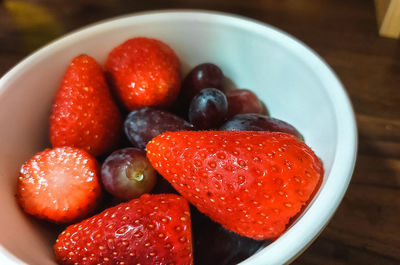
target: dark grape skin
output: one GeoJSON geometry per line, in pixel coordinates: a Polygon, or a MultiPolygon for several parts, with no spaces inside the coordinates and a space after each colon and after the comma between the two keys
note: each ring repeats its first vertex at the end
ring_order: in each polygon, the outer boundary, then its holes
{"type": "Polygon", "coordinates": [[[180,113],[186,113],[190,103],[194,96],[199,93],[202,89],[207,88],[214,88],[218,89],[222,91],[224,90],[223,84],[224,80],[224,76],[222,71],[219,67],[214,64],[210,63],[203,63],[193,68],[185,77],[182,82],[181,90],[177,102],[177,107],[180,113]]]}
{"type": "Polygon", "coordinates": [[[193,98],[189,108],[189,120],[196,128],[201,129],[209,129],[218,128],[223,122],[226,118],[228,107],[228,103],[225,94],[219,90],[214,88],[207,88],[202,90],[193,98]]]}
{"type": "Polygon", "coordinates": [[[201,265],[208,265],[212,264],[225,265],[235,265],[251,256],[259,249],[268,243],[267,241],[257,241],[247,237],[243,237],[226,229],[203,214],[191,205],[191,214],[194,256],[194,264],[201,265]]]}
{"type": "Polygon", "coordinates": [[[281,132],[291,134],[300,140],[305,141],[303,137],[297,129],[291,125],[281,120],[263,115],[259,114],[255,114],[251,113],[252,114],[240,114],[236,115],[224,123],[218,130],[241,131],[262,131],[281,132]]]}
{"type": "Polygon", "coordinates": [[[160,175],[158,175],[157,182],[153,189],[151,191],[152,194],[175,194],[180,195],[175,189],[165,178],[160,175]]]}
{"type": "Polygon", "coordinates": [[[169,132],[187,130],[192,130],[195,128],[191,124],[179,117],[171,113],[149,107],[145,107],[137,110],[132,111],[125,120],[124,125],[124,130],[127,137],[134,147],[144,149],[149,141],[155,137],[165,132],[169,132]]]}
{"type": "Polygon", "coordinates": [[[212,87],[222,90],[223,88],[223,78],[224,76],[222,71],[219,67],[214,64],[210,63],[203,63],[193,68],[187,75],[183,80],[182,87],[189,97],[192,98],[201,90],[205,88],[212,87]]]}
{"type": "Polygon", "coordinates": [[[263,106],[257,96],[251,91],[247,89],[234,89],[225,92],[228,102],[228,117],[232,117],[237,114],[251,113],[255,113],[262,114],[263,110],[263,106]]]}
{"type": "Polygon", "coordinates": [[[146,156],[146,152],[140,149],[131,147],[129,148],[119,149],[110,154],[105,160],[101,168],[101,177],[104,188],[111,194],[117,198],[124,201],[136,198],[145,193],[150,192],[156,183],[157,177],[157,173],[146,156]]]}

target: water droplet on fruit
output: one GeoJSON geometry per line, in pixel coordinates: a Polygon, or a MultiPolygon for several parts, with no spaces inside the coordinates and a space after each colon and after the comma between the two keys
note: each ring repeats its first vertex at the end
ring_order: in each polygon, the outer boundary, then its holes
{"type": "Polygon", "coordinates": [[[216,163],[212,161],[208,163],[208,164],[211,169],[215,169],[216,167],[216,163]]]}
{"type": "Polygon", "coordinates": [[[245,177],[241,175],[239,175],[238,178],[238,184],[241,185],[245,182],[245,177]]]}
{"type": "Polygon", "coordinates": [[[169,243],[167,243],[163,246],[168,249],[172,248],[172,245],[169,243]]]}
{"type": "Polygon", "coordinates": [[[246,166],[246,162],[242,160],[239,160],[238,163],[241,167],[245,167],[246,166]]]}

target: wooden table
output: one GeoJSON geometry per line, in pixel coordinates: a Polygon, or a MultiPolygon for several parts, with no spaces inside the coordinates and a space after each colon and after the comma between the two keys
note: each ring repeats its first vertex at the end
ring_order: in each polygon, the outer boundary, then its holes
{"type": "Polygon", "coordinates": [[[373,1],[359,0],[221,0],[148,0],[144,1],[110,0],[105,1],[91,0],[68,1],[64,0],[29,0],[17,2],[8,0],[0,3],[0,75],[4,74],[11,67],[32,51],[58,36],[92,22],[122,14],[146,10],[172,8],[197,8],[229,12],[251,17],[278,27],[300,39],[319,53],[332,67],[344,83],[356,112],[359,130],[359,152],[355,172],[347,193],[335,216],[321,235],[304,254],[297,259],[293,264],[400,264],[400,82],[400,41],[378,37],[373,1]]]}

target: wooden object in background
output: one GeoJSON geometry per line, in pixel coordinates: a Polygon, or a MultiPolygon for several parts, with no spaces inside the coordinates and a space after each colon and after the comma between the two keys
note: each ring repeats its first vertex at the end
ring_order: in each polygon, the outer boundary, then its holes
{"type": "MultiPolygon", "coordinates": [[[[15,2],[30,3],[44,7],[62,24],[66,33],[97,21],[131,13],[170,8],[202,9],[226,12],[249,17],[276,26],[301,40],[321,55],[335,71],[343,83],[352,101],[356,114],[359,133],[359,147],[357,163],[349,188],[335,215],[322,233],[315,241],[292,265],[317,265],[321,264],[338,265],[400,265],[400,259],[400,104],[399,84],[400,80],[400,51],[399,41],[380,37],[377,33],[377,27],[374,2],[366,0],[287,0],[283,1],[269,0],[198,0],[194,1],[166,0],[131,1],[127,0],[102,1],[92,0],[59,0],[55,1],[43,0],[0,0],[0,31],[0,76],[28,54],[23,43],[23,32],[16,24],[10,11],[3,6],[4,2],[15,2]]],[[[43,30],[34,35],[41,41],[43,30]]]]}
{"type": "Polygon", "coordinates": [[[376,13],[378,22],[379,29],[379,33],[381,36],[393,38],[400,38],[400,0],[375,0],[376,13]]]}

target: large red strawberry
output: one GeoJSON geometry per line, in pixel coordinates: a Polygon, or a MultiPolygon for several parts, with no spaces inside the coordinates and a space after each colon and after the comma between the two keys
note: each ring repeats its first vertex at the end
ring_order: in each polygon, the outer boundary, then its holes
{"type": "Polygon", "coordinates": [[[178,58],[172,49],[167,44],[155,39],[141,37],[137,37],[128,40],[113,49],[108,56],[105,66],[107,71],[120,99],[127,109],[132,110],[147,106],[166,107],[172,104],[175,100],[179,92],[181,82],[180,75],[180,63],[178,58]]]}
{"type": "Polygon", "coordinates": [[[81,55],[74,58],[67,69],[54,101],[50,118],[50,139],[53,147],[60,146],[72,146],[82,148],[94,155],[100,155],[111,151],[119,141],[122,131],[122,119],[118,109],[113,101],[108,87],[105,81],[102,69],[94,59],[87,55],[81,55]]]}
{"type": "Polygon", "coordinates": [[[99,167],[96,160],[84,150],[71,147],[58,147],[60,148],[48,149],[38,153],[22,165],[18,179],[17,190],[17,199],[24,211],[37,217],[55,222],[73,222],[85,216],[94,209],[98,202],[101,192],[101,187],[98,179],[99,167]]]}
{"type": "Polygon", "coordinates": [[[213,131],[191,132],[166,132],[153,139],[147,146],[147,154],[154,167],[186,198],[202,212],[232,231],[258,240],[277,237],[283,233],[291,217],[297,214],[309,199],[317,184],[324,174],[321,162],[309,147],[292,136],[284,133],[268,132],[222,131],[213,131]]]}
{"type": "Polygon", "coordinates": [[[91,264],[148,265],[158,264],[163,265],[193,265],[190,214],[187,201],[179,196],[170,194],[152,195],[146,194],[137,199],[118,205],[79,223],[68,227],[65,231],[60,234],[54,246],[56,260],[61,264],[74,264],[87,265],[91,264]]]}

